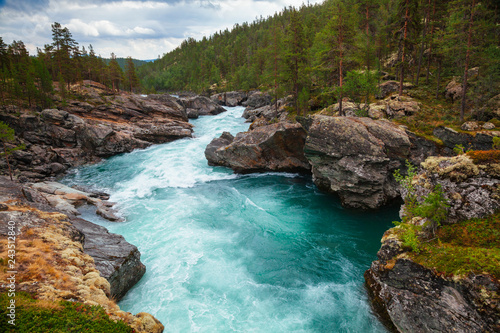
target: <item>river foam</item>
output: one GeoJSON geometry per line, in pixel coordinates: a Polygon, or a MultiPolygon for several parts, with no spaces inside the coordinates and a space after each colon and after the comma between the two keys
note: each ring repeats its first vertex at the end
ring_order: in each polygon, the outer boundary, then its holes
{"type": "Polygon", "coordinates": [[[144,311],[152,314],[164,324],[166,332],[386,332],[371,311],[363,285],[363,273],[374,259],[382,234],[397,217],[397,209],[388,209],[373,213],[356,212],[343,209],[336,197],[318,192],[309,177],[292,174],[272,174],[236,175],[226,168],[208,166],[203,153],[206,145],[223,131],[230,131],[233,135],[248,128],[241,116],[243,108],[237,107],[216,116],[201,117],[194,121],[196,136],[111,158],[99,164],[78,169],[63,180],[68,184],[86,185],[109,192],[126,219],[125,223],[112,223],[101,220],[89,212],[84,212],[84,217],[123,235],[130,242],[138,246],[147,269],[145,276],[120,302],[121,309],[135,313],[144,311]]]}

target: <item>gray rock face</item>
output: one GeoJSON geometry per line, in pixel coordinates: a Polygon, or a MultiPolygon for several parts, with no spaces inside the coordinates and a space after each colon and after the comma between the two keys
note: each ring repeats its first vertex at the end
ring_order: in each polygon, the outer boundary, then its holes
{"type": "MultiPolygon", "coordinates": [[[[28,113],[18,114],[19,110],[12,110],[6,107],[0,109],[0,120],[5,122],[15,130],[19,143],[25,143],[27,150],[17,152],[13,155],[12,164],[25,178],[38,179],[56,176],[73,166],[77,166],[121,153],[129,152],[138,148],[145,148],[154,143],[163,143],[185,137],[190,137],[192,133],[192,125],[187,122],[188,118],[184,107],[175,98],[168,95],[151,95],[147,97],[136,95],[121,95],[102,97],[98,95],[91,97],[95,106],[85,102],[71,101],[64,110],[52,109],[43,110],[39,116],[28,113]]],[[[92,89],[84,87],[89,95],[92,89]]]]}
{"type": "Polygon", "coordinates": [[[399,196],[399,187],[392,176],[395,170],[402,168],[406,159],[417,163],[436,151],[435,146],[411,133],[407,133],[404,129],[388,121],[382,120],[377,121],[368,118],[315,116],[309,128],[304,150],[306,157],[311,163],[314,183],[322,190],[338,194],[344,206],[353,208],[370,209],[378,208],[399,196]]]}
{"type": "Polygon", "coordinates": [[[186,108],[191,109],[197,110],[199,115],[216,115],[226,111],[225,109],[218,104],[214,102],[208,98],[203,96],[195,96],[197,97],[185,98],[181,99],[184,104],[186,108]]]}
{"type": "MultiPolygon", "coordinates": [[[[68,220],[70,223],[65,226],[72,239],[81,243],[84,248],[84,252],[94,258],[95,264],[101,275],[109,281],[111,286],[111,294],[118,300],[123,297],[126,292],[145,274],[145,267],[140,261],[140,253],[136,247],[128,242],[120,235],[109,233],[105,228],[84,220],[70,216],[68,220]]],[[[73,189],[54,182],[41,183],[33,188],[9,181],[8,177],[0,176],[0,204],[6,202],[12,203],[17,202],[48,212],[59,211],[57,207],[53,207],[45,194],[65,196],[67,200],[75,203],[79,201],[94,200],[101,201],[95,198],[88,197],[88,193],[73,189]]],[[[38,227],[51,224],[28,209],[24,212],[16,211],[4,211],[0,210],[0,234],[7,235],[7,221],[15,221],[19,231],[23,226],[38,227]]]]}
{"type": "Polygon", "coordinates": [[[499,188],[500,190],[500,162],[475,165],[467,155],[460,155],[453,157],[429,157],[422,165],[422,173],[415,180],[417,187],[416,195],[418,201],[422,201],[437,184],[441,185],[444,194],[449,206],[447,220],[440,222],[443,224],[448,224],[473,218],[483,218],[496,212],[500,207],[499,188]]]}
{"type": "Polygon", "coordinates": [[[273,119],[278,117],[279,113],[279,109],[278,111],[273,107],[275,106],[268,105],[254,109],[250,108],[246,108],[242,116],[244,118],[248,120],[245,122],[252,122],[256,120],[257,118],[262,117],[266,120],[269,121],[273,119]]]}
{"type": "Polygon", "coordinates": [[[146,268],[140,260],[140,254],[136,246],[129,243],[120,235],[109,233],[107,229],[82,219],[76,218],[71,221],[73,226],[85,236],[84,244],[84,252],[94,258],[95,265],[102,277],[106,278],[110,282],[111,288],[111,294],[116,300],[120,300],[126,293],[131,288],[138,282],[145,273],[146,268]]]}
{"type": "MultiPolygon", "coordinates": [[[[423,266],[411,260],[400,240],[400,226],[387,231],[382,238],[382,245],[377,255],[379,260],[373,262],[370,269],[365,272],[366,285],[375,309],[394,331],[401,332],[495,332],[500,331],[500,303],[498,296],[500,289],[500,282],[482,272],[476,272],[467,276],[463,274],[450,277],[423,266]]],[[[417,202],[422,202],[436,184],[440,184],[449,207],[448,216],[441,224],[450,224],[472,218],[483,218],[500,210],[500,202],[498,194],[500,187],[500,164],[492,162],[479,162],[475,164],[466,154],[453,157],[429,157],[421,166],[421,171],[413,180],[417,202]]],[[[401,211],[405,212],[404,205],[401,211]]],[[[416,217],[412,221],[420,219],[416,217]]]]}
{"type": "Polygon", "coordinates": [[[462,88],[462,83],[458,82],[454,79],[448,83],[445,89],[445,97],[453,102],[461,98],[463,89],[462,88]]]}
{"type": "MultiPolygon", "coordinates": [[[[400,83],[396,81],[392,80],[391,80],[384,82],[379,85],[380,94],[376,97],[379,99],[382,99],[386,97],[390,94],[399,91],[399,87],[400,83]]],[[[403,85],[403,89],[410,89],[414,87],[411,83],[404,82],[403,85]]]]}
{"type": "Polygon", "coordinates": [[[452,154],[452,150],[458,145],[462,145],[466,151],[468,149],[479,150],[491,150],[493,145],[493,137],[500,137],[500,131],[488,131],[478,132],[474,134],[464,133],[460,133],[450,128],[441,126],[435,128],[433,132],[434,136],[438,138],[443,141],[444,145],[448,148],[450,154],[452,154]]]}
{"type": "Polygon", "coordinates": [[[272,98],[269,94],[258,91],[254,91],[254,92],[249,93],[247,101],[243,103],[243,105],[253,109],[262,107],[266,105],[270,105],[272,100],[272,98]]]}
{"type": "Polygon", "coordinates": [[[398,186],[392,176],[393,172],[402,166],[405,159],[409,158],[411,142],[403,129],[387,121],[376,121],[366,118],[316,116],[310,127],[305,147],[305,154],[311,164],[314,182],[320,189],[338,194],[344,206],[353,208],[370,209],[378,208],[393,199],[399,196],[398,186]]]}
{"type": "Polygon", "coordinates": [[[212,140],[207,146],[205,150],[205,156],[208,161],[208,164],[214,166],[224,166],[227,164],[220,155],[222,154],[217,154],[217,149],[229,146],[234,140],[234,136],[228,132],[223,132],[221,136],[212,140]]]}
{"type": "Polygon", "coordinates": [[[398,259],[393,263],[389,263],[384,260],[375,261],[365,275],[368,290],[375,308],[388,325],[395,331],[400,332],[492,332],[500,330],[500,315],[497,309],[491,307],[484,302],[485,294],[494,294],[500,292],[500,285],[487,276],[479,275],[465,278],[455,281],[436,276],[432,271],[407,259],[398,259]]]}
{"type": "Polygon", "coordinates": [[[246,173],[271,171],[292,172],[308,172],[310,167],[308,162],[305,157],[303,151],[306,133],[300,124],[280,123],[259,127],[249,132],[238,133],[233,140],[231,134],[225,133],[219,138],[212,141],[207,147],[205,154],[208,161],[209,165],[217,165],[231,167],[236,173],[246,173]]]}
{"type": "Polygon", "coordinates": [[[247,99],[247,93],[238,91],[232,91],[230,92],[226,92],[213,95],[209,98],[213,101],[218,104],[227,106],[232,107],[240,105],[247,99]]]}

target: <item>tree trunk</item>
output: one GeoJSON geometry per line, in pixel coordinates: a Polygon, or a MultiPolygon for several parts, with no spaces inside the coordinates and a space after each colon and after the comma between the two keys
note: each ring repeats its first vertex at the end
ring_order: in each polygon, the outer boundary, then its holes
{"type": "Polygon", "coordinates": [[[339,6],[339,18],[340,22],[339,27],[339,35],[338,39],[339,43],[339,51],[340,49],[339,56],[340,60],[339,61],[339,87],[340,91],[339,110],[339,114],[340,116],[344,116],[343,105],[343,100],[342,102],[343,96],[342,90],[343,84],[343,31],[342,27],[343,21],[343,19],[341,9],[339,6]]]}
{"type": "MultiPolygon", "coordinates": [[[[430,67],[432,56],[432,41],[434,29],[434,24],[432,24],[430,35],[430,39],[431,41],[429,45],[429,54],[427,67],[426,80],[426,84],[430,83],[429,82],[430,71],[430,67]]],[[[435,16],[435,0],[433,2],[433,11],[432,18],[436,17],[435,16]]]]}
{"type": "Polygon", "coordinates": [[[400,85],[399,90],[399,94],[401,97],[403,91],[404,71],[405,51],[405,44],[407,36],[408,15],[409,8],[408,1],[409,0],[406,0],[405,20],[404,27],[404,34],[402,50],[401,68],[400,85]]]}
{"type": "Polygon", "coordinates": [[[473,0],[471,10],[471,14],[469,22],[468,40],[465,65],[464,74],[462,93],[461,107],[460,112],[460,121],[463,121],[464,119],[465,110],[466,106],[466,98],[467,84],[469,64],[470,59],[471,45],[472,30],[474,10],[475,6],[475,0],[473,0]]]}
{"type": "Polygon", "coordinates": [[[425,41],[428,24],[430,15],[430,10],[431,0],[429,0],[428,7],[426,10],[426,18],[422,34],[422,40],[419,57],[415,84],[418,86],[419,79],[421,68],[423,57],[424,50],[425,46],[425,41]]]}

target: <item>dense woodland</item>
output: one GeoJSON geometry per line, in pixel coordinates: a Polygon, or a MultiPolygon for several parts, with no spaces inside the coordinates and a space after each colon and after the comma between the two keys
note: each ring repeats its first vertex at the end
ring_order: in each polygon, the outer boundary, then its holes
{"type": "Polygon", "coordinates": [[[259,89],[268,91],[278,98],[291,94],[299,111],[323,107],[339,100],[344,96],[357,99],[371,95],[382,70],[390,72],[397,80],[441,88],[444,77],[461,76],[471,67],[480,66],[481,82],[474,87],[483,94],[483,98],[491,97],[500,82],[500,65],[498,0],[328,0],[321,4],[286,8],[271,17],[258,19],[251,23],[236,24],[231,31],[227,29],[199,41],[187,39],[176,49],[153,63],[146,64],[138,69],[143,85],[147,90],[170,91],[185,90],[210,93],[240,89],[259,89]]]}
{"type": "Polygon", "coordinates": [[[111,54],[111,59],[104,59],[96,55],[92,46],[79,48],[78,43],[74,40],[70,31],[56,22],[52,26],[53,43],[45,45],[43,49],[38,49],[37,56],[30,56],[22,41],[14,41],[8,46],[0,36],[0,100],[3,105],[15,105],[25,107],[33,107],[37,106],[46,107],[50,106],[52,102],[51,96],[56,88],[64,100],[71,84],[80,83],[86,80],[92,80],[103,84],[113,91],[123,89],[129,91],[135,91],[140,89],[140,82],[137,76],[133,59],[129,57],[121,62],[125,65],[123,70],[114,54],[111,54]]]}
{"type": "MultiPolygon", "coordinates": [[[[14,41],[9,46],[0,38],[0,79],[1,103],[30,107],[50,105],[54,86],[64,98],[70,84],[91,80],[104,84],[112,91],[194,91],[200,93],[258,89],[270,92],[277,99],[291,94],[298,114],[339,102],[345,97],[361,102],[373,95],[384,70],[400,82],[407,81],[435,90],[437,98],[443,89],[443,84],[453,76],[467,86],[465,90],[477,105],[498,94],[500,78],[500,27],[497,0],[328,0],[321,4],[285,8],[271,17],[257,19],[251,23],[236,24],[231,30],[220,31],[199,41],[189,38],[177,48],[155,61],[140,66],[130,58],[120,61],[112,54],[109,60],[97,56],[92,46],[80,48],[68,29],[57,23],[52,24],[52,42],[39,49],[36,56],[29,55],[22,41],[14,41]],[[467,69],[480,66],[479,77],[473,86],[468,86],[467,69]]],[[[461,119],[466,106],[465,93],[462,102],[461,119]]]]}

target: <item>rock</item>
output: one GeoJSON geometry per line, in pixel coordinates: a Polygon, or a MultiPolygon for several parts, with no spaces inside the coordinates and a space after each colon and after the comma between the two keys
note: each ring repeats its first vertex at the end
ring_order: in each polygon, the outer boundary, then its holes
{"type": "Polygon", "coordinates": [[[225,161],[215,152],[220,148],[229,146],[233,141],[234,137],[231,133],[227,132],[223,132],[221,136],[212,140],[207,146],[204,153],[209,165],[218,166],[218,165],[222,166],[226,165],[225,161]]]}
{"type": "Polygon", "coordinates": [[[483,129],[487,130],[491,130],[495,128],[495,125],[494,124],[490,122],[487,122],[483,124],[482,127],[483,129]]]}
{"type": "Polygon", "coordinates": [[[213,101],[221,105],[232,107],[240,105],[247,99],[247,94],[244,92],[234,91],[212,95],[210,98],[213,101]]]}
{"type": "Polygon", "coordinates": [[[50,182],[49,181],[37,183],[32,185],[31,188],[39,192],[41,196],[45,198],[50,205],[56,209],[70,215],[79,215],[77,208],[85,204],[95,205],[96,209],[96,213],[108,220],[114,222],[121,222],[125,221],[120,217],[116,213],[111,207],[113,205],[96,197],[97,195],[78,190],[56,182],[50,182]]]}
{"type": "Polygon", "coordinates": [[[479,129],[479,126],[477,122],[469,121],[467,122],[466,122],[461,125],[461,129],[465,131],[475,131],[479,129]]]}
{"type": "Polygon", "coordinates": [[[407,116],[411,116],[420,111],[420,107],[418,102],[414,101],[412,98],[404,96],[392,96],[385,100],[386,106],[386,114],[391,118],[397,118],[407,116]]]}
{"type": "Polygon", "coordinates": [[[478,275],[457,280],[449,280],[437,276],[430,270],[407,259],[394,259],[390,261],[381,260],[373,262],[371,267],[365,274],[366,284],[375,309],[394,332],[492,332],[499,330],[499,312],[486,305],[483,300],[486,293],[500,293],[500,285],[486,276],[478,275]]]}
{"type": "Polygon", "coordinates": [[[328,192],[336,193],[340,196],[342,204],[347,207],[366,209],[374,209],[382,206],[399,196],[398,186],[392,175],[394,171],[404,165],[404,160],[410,157],[411,142],[404,129],[388,121],[377,121],[366,118],[316,116],[309,130],[304,150],[306,156],[312,167],[313,179],[318,188],[328,192]]]}
{"type": "Polygon", "coordinates": [[[102,277],[106,278],[109,282],[111,286],[111,295],[118,301],[125,295],[127,291],[139,281],[144,274],[146,270],[145,266],[140,262],[140,254],[136,246],[129,243],[120,235],[109,233],[107,229],[82,219],[74,218],[71,222],[76,229],[85,235],[84,250],[89,255],[94,258],[95,265],[102,277]]]}
{"type": "Polygon", "coordinates": [[[252,122],[256,119],[260,117],[264,118],[269,121],[277,117],[278,115],[278,111],[276,111],[274,107],[269,105],[268,105],[254,109],[248,108],[246,108],[242,115],[242,117],[246,118],[248,122],[252,122]]]}
{"type": "Polygon", "coordinates": [[[188,116],[181,101],[174,97],[168,94],[151,94],[144,98],[144,97],[139,98],[135,95],[142,104],[141,106],[149,113],[153,113],[163,118],[168,118],[173,120],[184,121],[188,121],[188,116]],[[156,103],[151,103],[154,101],[156,103]]]}
{"type": "Polygon", "coordinates": [[[378,120],[379,119],[385,118],[386,114],[385,113],[387,107],[385,106],[387,105],[379,105],[375,103],[369,105],[368,114],[368,116],[372,119],[378,120]]]}
{"type": "Polygon", "coordinates": [[[97,209],[96,210],[96,214],[97,214],[110,221],[115,222],[122,222],[125,220],[124,219],[116,215],[116,212],[111,209],[110,208],[106,203],[101,201],[97,201],[96,204],[97,209]]]}
{"type": "Polygon", "coordinates": [[[280,123],[276,123],[270,125],[259,127],[250,132],[238,133],[236,137],[231,141],[231,135],[225,134],[217,139],[213,140],[207,147],[205,154],[207,158],[209,165],[220,165],[229,167],[238,173],[264,172],[268,171],[291,172],[308,172],[310,167],[304,155],[303,150],[306,134],[300,124],[280,123]],[[230,142],[227,146],[224,144],[230,142]]]}
{"type": "MultiPolygon", "coordinates": [[[[61,214],[52,215],[64,219],[64,223],[56,226],[57,230],[64,228],[66,233],[71,236],[72,240],[83,244],[83,251],[94,259],[96,267],[104,278],[109,281],[111,294],[118,301],[141,278],[145,271],[145,267],[140,261],[140,254],[136,247],[128,242],[120,235],[110,233],[103,227],[94,224],[88,221],[77,218],[68,218],[61,214]]],[[[0,212],[0,234],[4,233],[3,228],[7,229],[7,221],[14,220],[17,228],[21,230],[25,227],[50,228],[54,226],[54,221],[48,220],[36,214],[34,209],[43,209],[43,212],[54,212],[48,205],[47,197],[66,196],[67,199],[79,200],[88,198],[87,193],[66,186],[55,182],[49,182],[34,184],[30,187],[20,185],[11,181],[6,177],[0,176],[0,204],[8,201],[10,206],[17,202],[23,207],[29,204],[31,208],[18,211],[8,211],[0,212]]],[[[61,248],[66,250],[67,244],[63,243],[61,248]]],[[[85,266],[85,261],[80,263],[85,266]]]]}
{"type": "MultiPolygon", "coordinates": [[[[168,95],[151,95],[144,97],[139,95],[122,93],[117,95],[106,96],[103,89],[103,96],[93,97],[92,104],[71,99],[66,106],[59,106],[65,110],[53,109],[44,109],[38,117],[26,110],[17,110],[20,114],[9,113],[10,107],[0,107],[0,119],[15,130],[19,143],[26,143],[27,149],[13,153],[12,165],[15,174],[22,173],[24,180],[58,176],[70,167],[96,162],[103,158],[149,146],[154,143],[161,143],[192,136],[192,125],[187,122],[188,118],[183,105],[178,99],[168,95]]],[[[96,87],[76,85],[77,92],[88,97],[96,87]]]]}
{"type": "Polygon", "coordinates": [[[186,108],[198,110],[199,115],[216,115],[225,111],[225,109],[214,102],[208,98],[203,96],[190,97],[192,98],[181,99],[186,107],[186,108]]]}
{"type": "Polygon", "coordinates": [[[57,123],[61,123],[65,121],[68,117],[68,112],[56,109],[46,109],[42,111],[41,115],[46,119],[52,122],[57,123]]]}
{"type": "Polygon", "coordinates": [[[471,79],[477,77],[479,74],[479,67],[473,67],[475,68],[470,68],[467,72],[468,78],[471,79]]]}
{"type": "Polygon", "coordinates": [[[199,117],[199,113],[197,109],[188,108],[186,111],[187,113],[188,118],[191,119],[197,119],[199,117]]]}
{"type": "Polygon", "coordinates": [[[475,218],[483,218],[496,212],[500,207],[500,198],[497,191],[500,187],[500,161],[489,163],[481,163],[477,165],[472,161],[468,155],[464,154],[453,157],[429,157],[422,165],[422,172],[415,180],[415,184],[418,185],[417,199],[420,203],[423,199],[438,183],[440,185],[444,193],[449,206],[449,212],[446,220],[440,222],[443,224],[448,224],[470,219],[475,218]]]}
{"type": "Polygon", "coordinates": [[[491,131],[477,132],[474,134],[464,133],[460,133],[450,128],[446,127],[438,126],[433,131],[434,136],[443,141],[444,145],[448,148],[448,155],[453,155],[453,148],[459,145],[463,146],[465,150],[471,149],[476,150],[491,150],[493,145],[493,137],[500,136],[500,131],[491,131]]]}
{"type": "MultiPolygon", "coordinates": [[[[375,98],[382,99],[386,97],[390,94],[399,91],[400,82],[394,81],[395,80],[392,80],[381,83],[379,86],[379,89],[380,93],[375,98]]],[[[414,85],[410,83],[404,82],[403,85],[403,89],[411,89],[415,86],[414,85]]]]}
{"type": "Polygon", "coordinates": [[[272,98],[268,93],[264,93],[259,91],[256,91],[249,93],[247,101],[242,104],[250,108],[259,108],[271,104],[272,98]]]}
{"type": "Polygon", "coordinates": [[[154,333],[161,333],[164,331],[164,327],[159,320],[158,321],[155,317],[148,313],[142,312],[140,312],[135,316],[139,319],[131,326],[136,330],[141,332],[154,333]]]}
{"type": "Polygon", "coordinates": [[[462,83],[456,81],[456,79],[454,79],[448,83],[445,89],[445,97],[453,102],[460,99],[461,98],[463,89],[462,88],[462,83]]]}

